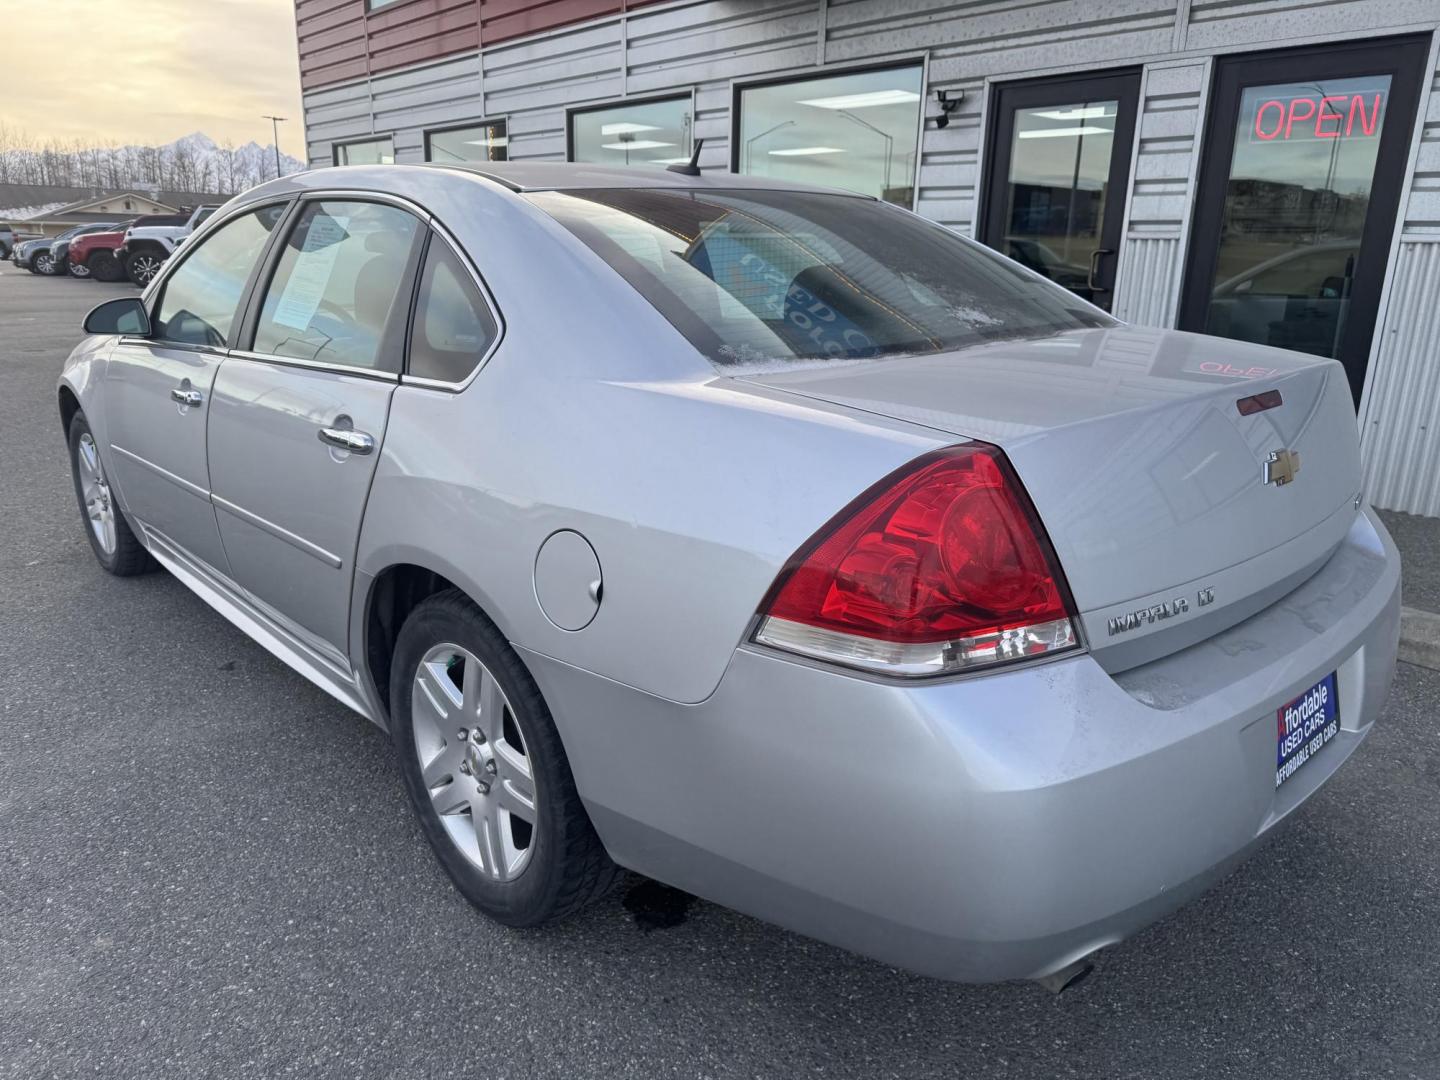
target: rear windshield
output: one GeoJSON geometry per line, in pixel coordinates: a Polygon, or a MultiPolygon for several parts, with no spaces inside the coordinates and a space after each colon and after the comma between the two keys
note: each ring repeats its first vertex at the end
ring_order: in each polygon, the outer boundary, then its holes
{"type": "Polygon", "coordinates": [[[671,189],[611,189],[536,193],[527,196],[602,257],[711,360],[724,367],[808,361],[845,360],[946,351],[998,340],[1040,337],[1081,328],[1109,325],[1113,322],[1065,290],[1028,273],[1002,257],[945,229],[876,201],[848,196],[785,191],[690,191],[671,189]]]}

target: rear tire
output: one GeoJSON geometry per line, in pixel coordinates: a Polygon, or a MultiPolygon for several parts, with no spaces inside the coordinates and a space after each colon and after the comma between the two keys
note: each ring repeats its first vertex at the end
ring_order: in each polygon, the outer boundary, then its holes
{"type": "Polygon", "coordinates": [[[125,273],[132,283],[142,288],[148,285],[163,264],[165,258],[152,250],[141,250],[128,255],[125,264],[125,273]]]}
{"type": "Polygon", "coordinates": [[[548,709],[530,673],[489,619],[462,592],[451,590],[428,597],[408,616],[397,638],[391,681],[391,731],[405,785],[427,840],[461,894],[491,918],[511,927],[531,927],[568,916],[611,889],[623,872],[608,857],[578,796],[567,758],[548,709]]]}
{"type": "Polygon", "coordinates": [[[68,437],[74,486],[87,538],[101,567],[115,576],[132,576],[155,569],[157,565],[132,531],[110,488],[96,442],[84,414],[77,412],[70,422],[68,437]]]}
{"type": "Polygon", "coordinates": [[[88,261],[88,267],[90,275],[94,280],[108,283],[122,281],[126,275],[123,267],[111,251],[101,250],[92,255],[88,261]]]}

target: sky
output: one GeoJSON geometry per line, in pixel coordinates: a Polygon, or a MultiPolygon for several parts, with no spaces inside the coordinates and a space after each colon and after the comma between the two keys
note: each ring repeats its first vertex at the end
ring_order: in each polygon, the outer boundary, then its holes
{"type": "Polygon", "coordinates": [[[304,160],[293,0],[0,0],[0,22],[6,42],[0,73],[0,124],[26,132],[34,141],[79,139],[100,144],[161,144],[200,130],[218,141],[271,143],[271,124],[261,114],[275,114],[291,118],[279,126],[281,150],[304,160]]]}

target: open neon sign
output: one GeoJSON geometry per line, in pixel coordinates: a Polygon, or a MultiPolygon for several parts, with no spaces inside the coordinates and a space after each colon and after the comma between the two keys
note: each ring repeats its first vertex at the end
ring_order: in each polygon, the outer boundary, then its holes
{"type": "Polygon", "coordinates": [[[1272,96],[1259,100],[1250,129],[1250,141],[1275,142],[1327,139],[1377,137],[1380,131],[1387,94],[1383,90],[1333,95],[1272,96]]]}

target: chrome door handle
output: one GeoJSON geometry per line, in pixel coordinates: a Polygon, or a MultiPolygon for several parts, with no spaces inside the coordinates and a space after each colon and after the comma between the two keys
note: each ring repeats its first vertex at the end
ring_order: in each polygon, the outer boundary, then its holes
{"type": "Polygon", "coordinates": [[[1101,286],[1096,281],[1099,260],[1106,255],[1113,254],[1113,249],[1099,248],[1092,251],[1090,258],[1087,279],[1087,288],[1093,291],[1109,291],[1109,289],[1101,286]]]}
{"type": "Polygon", "coordinates": [[[203,395],[198,390],[179,388],[173,388],[170,392],[171,399],[181,405],[192,407],[199,406],[203,401],[203,395]]]}
{"type": "Polygon", "coordinates": [[[320,429],[318,433],[319,440],[326,444],[352,453],[365,455],[373,452],[375,444],[374,438],[367,433],[348,429],[326,427],[320,429]]]}

